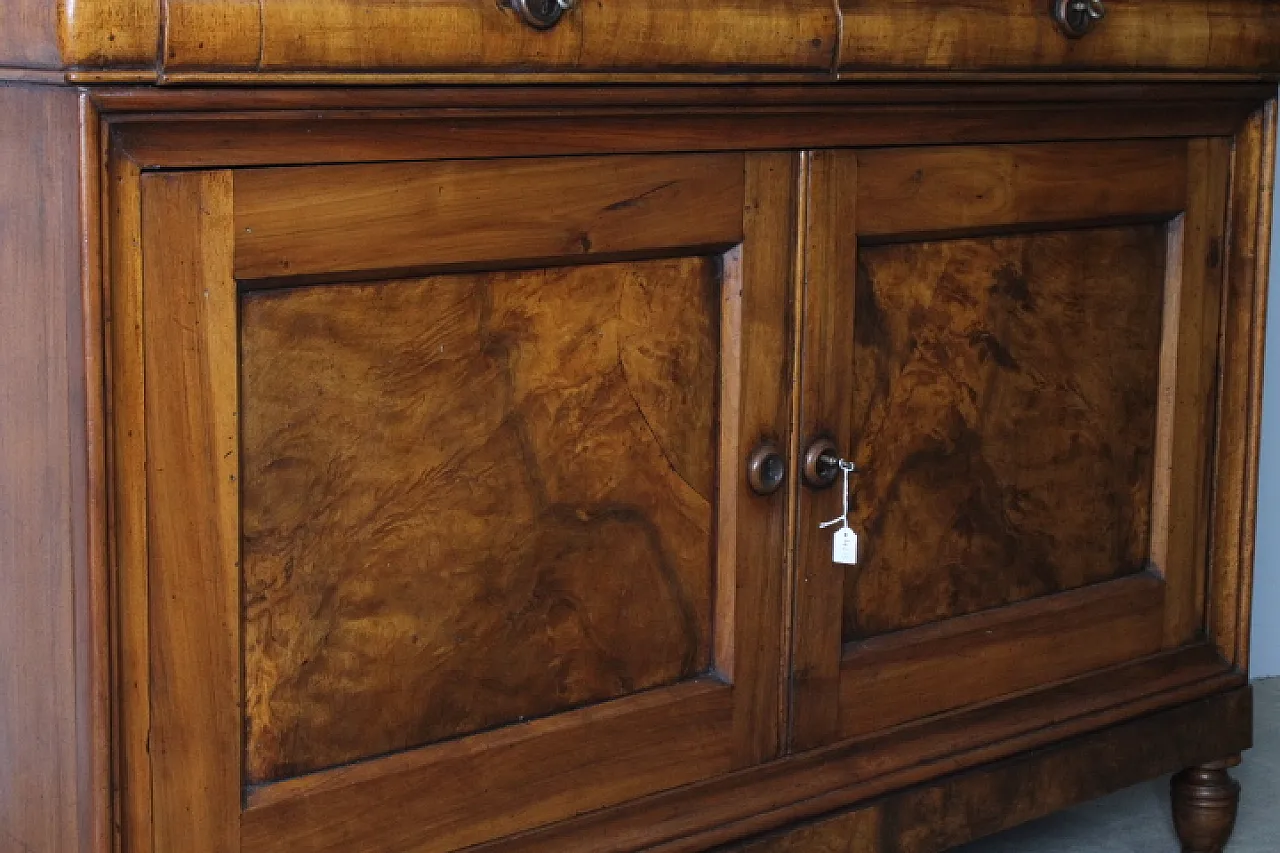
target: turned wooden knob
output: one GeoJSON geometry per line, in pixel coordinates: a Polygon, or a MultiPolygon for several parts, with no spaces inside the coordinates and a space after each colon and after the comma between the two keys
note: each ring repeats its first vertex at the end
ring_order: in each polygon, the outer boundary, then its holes
{"type": "Polygon", "coordinates": [[[786,460],[776,444],[767,441],[762,443],[753,451],[748,460],[747,469],[748,484],[755,493],[761,495],[770,495],[777,491],[785,481],[786,471],[786,460]]]}
{"type": "Polygon", "coordinates": [[[837,446],[831,438],[820,438],[812,443],[805,453],[802,469],[802,476],[805,484],[814,489],[825,489],[834,484],[840,473],[840,457],[837,446]]]}

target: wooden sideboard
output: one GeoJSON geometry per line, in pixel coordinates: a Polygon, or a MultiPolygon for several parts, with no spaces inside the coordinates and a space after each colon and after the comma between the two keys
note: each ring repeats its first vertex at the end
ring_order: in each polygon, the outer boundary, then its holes
{"type": "Polygon", "coordinates": [[[1252,738],[1248,645],[1265,303],[1280,54],[1280,6],[1260,0],[655,0],[651,3],[443,0],[0,0],[0,850],[4,853],[931,853],[1170,771],[1176,826],[1189,853],[1220,853],[1234,821],[1238,789],[1228,773],[1252,738]],[[835,562],[832,535],[844,526],[858,534],[857,562],[835,562]]]}

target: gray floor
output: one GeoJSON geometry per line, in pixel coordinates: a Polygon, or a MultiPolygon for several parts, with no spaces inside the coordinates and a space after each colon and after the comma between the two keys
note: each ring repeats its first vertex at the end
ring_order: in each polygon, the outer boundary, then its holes
{"type": "MultiPolygon", "coordinates": [[[[956,850],[965,853],[1167,853],[1178,853],[1179,847],[1172,829],[1167,778],[1151,782],[1008,831],[956,850]]],[[[1280,849],[1280,678],[1255,682],[1255,748],[1244,755],[1243,764],[1232,773],[1242,783],[1242,799],[1238,823],[1227,853],[1277,853],[1280,849]]]]}

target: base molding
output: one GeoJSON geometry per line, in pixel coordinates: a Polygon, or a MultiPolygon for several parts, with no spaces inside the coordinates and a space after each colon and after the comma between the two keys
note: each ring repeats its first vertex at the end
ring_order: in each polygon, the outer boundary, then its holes
{"type": "Polygon", "coordinates": [[[1237,754],[1251,745],[1252,690],[1246,686],[1081,736],[1025,754],[886,795],[870,802],[796,826],[716,849],[720,853],[936,853],[1173,771],[1210,764],[1224,756],[1237,754]]]}

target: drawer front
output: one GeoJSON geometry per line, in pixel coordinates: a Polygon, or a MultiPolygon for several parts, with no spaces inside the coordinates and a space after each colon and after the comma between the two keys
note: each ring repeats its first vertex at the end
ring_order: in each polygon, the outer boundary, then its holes
{"type": "Polygon", "coordinates": [[[65,8],[54,27],[50,5],[47,27],[12,25],[0,33],[0,65],[73,68],[91,75],[95,69],[124,69],[145,77],[151,68],[172,79],[235,73],[237,82],[253,79],[246,74],[289,74],[321,81],[348,74],[440,75],[457,73],[502,74],[515,81],[541,74],[641,75],[673,79],[681,75],[803,75],[822,80],[832,74],[1011,72],[1232,72],[1251,74],[1280,71],[1280,12],[1271,0],[1098,0],[1106,10],[1104,19],[1081,38],[1068,38],[1053,18],[1059,0],[825,0],[654,0],[644,5],[581,0],[548,29],[531,28],[512,7],[526,2],[555,9],[555,0],[423,0],[391,3],[369,0],[167,0],[162,11],[153,0],[82,0],[65,8]]]}
{"type": "Polygon", "coordinates": [[[156,851],[452,851],[768,760],[779,753],[785,494],[750,492],[742,461],[761,441],[788,446],[787,331],[794,154],[524,159],[153,174],[142,179],[142,320],[146,356],[151,788],[156,851]]]}
{"type": "Polygon", "coordinates": [[[1280,68],[1280,8],[1273,3],[1244,0],[1101,0],[1106,15],[1082,37],[1069,38],[1055,20],[1052,0],[840,0],[843,24],[839,71],[849,73],[891,70],[1002,71],[1044,70],[1067,71],[1158,71],[1197,70],[1256,72],[1280,68]]]}
{"type": "Polygon", "coordinates": [[[832,562],[832,533],[818,524],[839,514],[841,489],[801,491],[794,745],[802,749],[1014,694],[1194,642],[1204,631],[1209,519],[1209,470],[1231,146],[1226,138],[869,150],[816,154],[811,245],[837,261],[823,267],[806,309],[832,332],[815,338],[804,371],[802,441],[828,436],[853,462],[849,523],[861,538],[856,565],[832,562]]]}
{"type": "Polygon", "coordinates": [[[818,0],[781,4],[767,0],[718,0],[692,3],[663,0],[639,5],[582,0],[548,29],[537,29],[524,22],[510,4],[472,0],[436,0],[414,3],[374,3],[367,0],[266,0],[261,4],[228,3],[217,11],[217,36],[209,34],[213,24],[206,3],[178,0],[170,8],[164,69],[169,73],[213,70],[333,72],[424,71],[697,72],[718,71],[829,72],[835,51],[839,17],[831,3],[818,0]]]}

